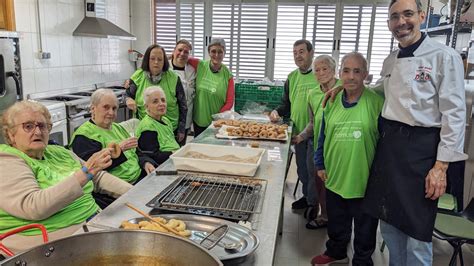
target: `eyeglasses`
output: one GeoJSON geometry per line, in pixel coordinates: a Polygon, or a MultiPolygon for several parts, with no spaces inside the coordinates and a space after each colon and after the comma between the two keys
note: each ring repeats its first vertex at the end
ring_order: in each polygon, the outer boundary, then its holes
{"type": "Polygon", "coordinates": [[[52,128],[52,124],[40,122],[24,122],[26,123],[21,123],[14,126],[22,125],[23,130],[27,133],[31,133],[32,132],[38,127],[41,132],[45,133],[50,132],[52,128]]]}
{"type": "Polygon", "coordinates": [[[399,21],[402,17],[405,19],[410,19],[416,14],[421,12],[420,10],[416,11],[410,10],[406,10],[401,13],[402,14],[398,13],[392,13],[389,18],[390,21],[393,22],[399,21]]]}

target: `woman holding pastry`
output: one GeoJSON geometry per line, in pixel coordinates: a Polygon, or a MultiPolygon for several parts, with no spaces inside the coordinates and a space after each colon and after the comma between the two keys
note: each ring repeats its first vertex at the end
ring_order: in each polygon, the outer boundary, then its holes
{"type": "MultiPolygon", "coordinates": [[[[37,223],[42,224],[47,230],[50,241],[71,235],[78,230],[85,221],[96,214],[100,209],[91,195],[93,191],[104,193],[115,198],[120,196],[129,190],[132,186],[126,182],[104,171],[111,164],[110,149],[103,149],[93,154],[84,162],[70,151],[59,145],[48,145],[49,135],[52,127],[51,116],[46,107],[36,102],[30,101],[20,101],[9,107],[2,117],[2,131],[6,144],[0,144],[0,235],[19,227],[37,223]]],[[[38,229],[34,229],[10,236],[2,240],[3,244],[16,253],[43,243],[41,233],[38,229]]]]}
{"type": "Polygon", "coordinates": [[[148,161],[139,159],[136,153],[137,142],[137,138],[133,137],[119,124],[114,122],[117,115],[118,101],[112,90],[108,89],[98,89],[91,95],[91,108],[92,118],[81,126],[74,132],[70,146],[73,151],[81,158],[86,160],[96,152],[108,147],[111,151],[112,159],[112,164],[104,170],[132,184],[137,182],[140,178],[151,172],[155,169],[152,163],[148,161]]]}
{"type": "Polygon", "coordinates": [[[140,122],[136,131],[136,135],[138,139],[138,154],[141,160],[154,162],[154,167],[166,161],[173,152],[179,149],[179,145],[174,137],[172,125],[169,119],[165,116],[167,108],[166,96],[162,88],[158,86],[154,86],[147,89],[144,94],[144,102],[147,114],[140,122]]]}

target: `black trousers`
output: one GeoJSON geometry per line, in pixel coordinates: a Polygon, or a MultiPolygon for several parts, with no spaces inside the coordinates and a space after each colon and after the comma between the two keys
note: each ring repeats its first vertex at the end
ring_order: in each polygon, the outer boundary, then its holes
{"type": "Polygon", "coordinates": [[[193,122],[194,135],[194,139],[195,138],[201,134],[207,127],[201,127],[197,125],[197,124],[193,122]]]}
{"type": "Polygon", "coordinates": [[[326,255],[336,259],[343,259],[347,257],[347,247],[351,239],[352,227],[352,222],[354,222],[354,253],[352,265],[374,265],[371,256],[375,249],[376,245],[376,232],[378,224],[378,220],[362,212],[361,207],[363,198],[355,199],[345,199],[330,190],[326,190],[326,203],[328,219],[328,224],[327,231],[329,239],[326,243],[326,255]]]}
{"type": "Polygon", "coordinates": [[[178,136],[177,129],[174,131],[174,135],[176,139],[176,140],[180,147],[184,146],[186,143],[187,137],[189,130],[190,129],[185,129],[184,135],[185,135],[183,140],[182,141],[178,141],[177,136],[178,136]]]}

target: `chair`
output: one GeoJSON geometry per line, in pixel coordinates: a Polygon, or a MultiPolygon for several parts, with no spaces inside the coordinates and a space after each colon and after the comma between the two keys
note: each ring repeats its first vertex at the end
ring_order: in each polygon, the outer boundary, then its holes
{"type": "MultiPolygon", "coordinates": [[[[448,213],[457,212],[458,209],[457,202],[453,195],[452,195],[448,193],[445,193],[439,198],[437,208],[438,206],[438,212],[444,213],[448,213]]],[[[385,252],[384,251],[386,244],[384,240],[381,245],[380,250],[381,252],[385,252]]]]}
{"type": "Polygon", "coordinates": [[[435,226],[433,234],[436,238],[447,241],[454,249],[449,265],[453,266],[457,264],[457,259],[458,255],[462,266],[464,265],[462,253],[462,245],[467,243],[470,244],[474,244],[474,198],[472,198],[465,210],[460,213],[452,212],[450,213],[438,212],[435,223],[435,226]]]}

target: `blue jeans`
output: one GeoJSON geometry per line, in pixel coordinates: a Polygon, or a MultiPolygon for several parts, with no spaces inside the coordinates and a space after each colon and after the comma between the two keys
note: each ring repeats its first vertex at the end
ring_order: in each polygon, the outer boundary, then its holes
{"type": "Polygon", "coordinates": [[[299,179],[302,183],[302,190],[304,197],[306,197],[308,205],[314,206],[317,204],[316,185],[313,157],[313,144],[312,140],[306,140],[295,145],[295,153],[297,169],[297,172],[299,179]]]}
{"type": "Polygon", "coordinates": [[[427,266],[431,266],[433,258],[432,246],[432,242],[426,242],[415,239],[411,237],[389,224],[381,220],[380,221],[380,231],[389,251],[389,266],[416,266],[420,265],[427,266]]]}

